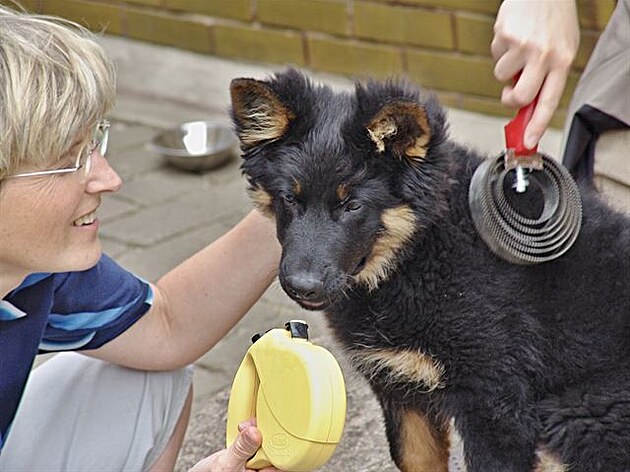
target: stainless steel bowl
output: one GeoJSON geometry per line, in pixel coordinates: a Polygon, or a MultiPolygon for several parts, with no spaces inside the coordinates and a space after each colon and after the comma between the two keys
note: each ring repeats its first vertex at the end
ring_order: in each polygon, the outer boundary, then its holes
{"type": "Polygon", "coordinates": [[[237,139],[233,131],[225,124],[207,121],[194,121],[184,123],[175,128],[164,131],[155,136],[150,144],[151,150],[164,156],[168,163],[178,168],[190,171],[203,171],[211,169],[226,163],[234,154],[237,139]]]}

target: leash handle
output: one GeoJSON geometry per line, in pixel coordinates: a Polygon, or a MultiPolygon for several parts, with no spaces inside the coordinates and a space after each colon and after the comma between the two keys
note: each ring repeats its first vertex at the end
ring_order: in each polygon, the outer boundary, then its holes
{"type": "MultiPolygon", "coordinates": [[[[523,142],[525,130],[531,119],[537,104],[539,96],[538,93],[532,102],[520,108],[517,114],[504,128],[506,149],[513,150],[515,156],[530,156],[537,153],[537,145],[530,149],[526,148],[523,142]]],[[[516,84],[521,76],[521,71],[513,77],[513,84],[516,84]]]]}

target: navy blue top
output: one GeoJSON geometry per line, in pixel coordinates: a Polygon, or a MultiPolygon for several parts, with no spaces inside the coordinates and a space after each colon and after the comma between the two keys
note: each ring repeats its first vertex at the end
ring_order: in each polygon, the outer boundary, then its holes
{"type": "Polygon", "coordinates": [[[142,316],[151,306],[153,294],[149,284],[126,271],[104,254],[96,266],[86,271],[65,273],[40,273],[29,275],[19,286],[0,301],[0,451],[6,439],[35,357],[39,353],[97,348],[121,334],[142,316]]]}

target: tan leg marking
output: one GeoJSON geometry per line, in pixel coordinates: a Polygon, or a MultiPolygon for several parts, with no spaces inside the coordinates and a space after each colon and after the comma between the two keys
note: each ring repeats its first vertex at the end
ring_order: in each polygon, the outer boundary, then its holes
{"type": "Polygon", "coordinates": [[[402,472],[448,472],[448,446],[444,438],[435,429],[426,418],[414,411],[405,411],[402,418],[401,445],[402,450],[400,467],[402,472]]]}

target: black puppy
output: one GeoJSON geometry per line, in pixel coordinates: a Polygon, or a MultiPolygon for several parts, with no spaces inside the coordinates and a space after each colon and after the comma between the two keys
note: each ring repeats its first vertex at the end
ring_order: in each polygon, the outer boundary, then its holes
{"type": "Polygon", "coordinates": [[[335,93],[326,86],[316,86],[293,69],[265,81],[238,78],[231,83],[233,118],[243,151],[243,169],[258,209],[275,218],[283,251],[279,279],[288,295],[306,309],[325,310],[332,330],[371,385],[382,406],[393,460],[405,472],[446,471],[450,437],[462,438],[468,472],[547,471],[596,472],[630,471],[630,221],[602,204],[593,192],[583,190],[584,221],[577,243],[560,259],[537,266],[514,266],[496,257],[478,237],[469,212],[468,192],[471,176],[483,157],[448,140],[444,113],[437,101],[409,84],[395,82],[359,84],[353,93],[335,93]]]}

